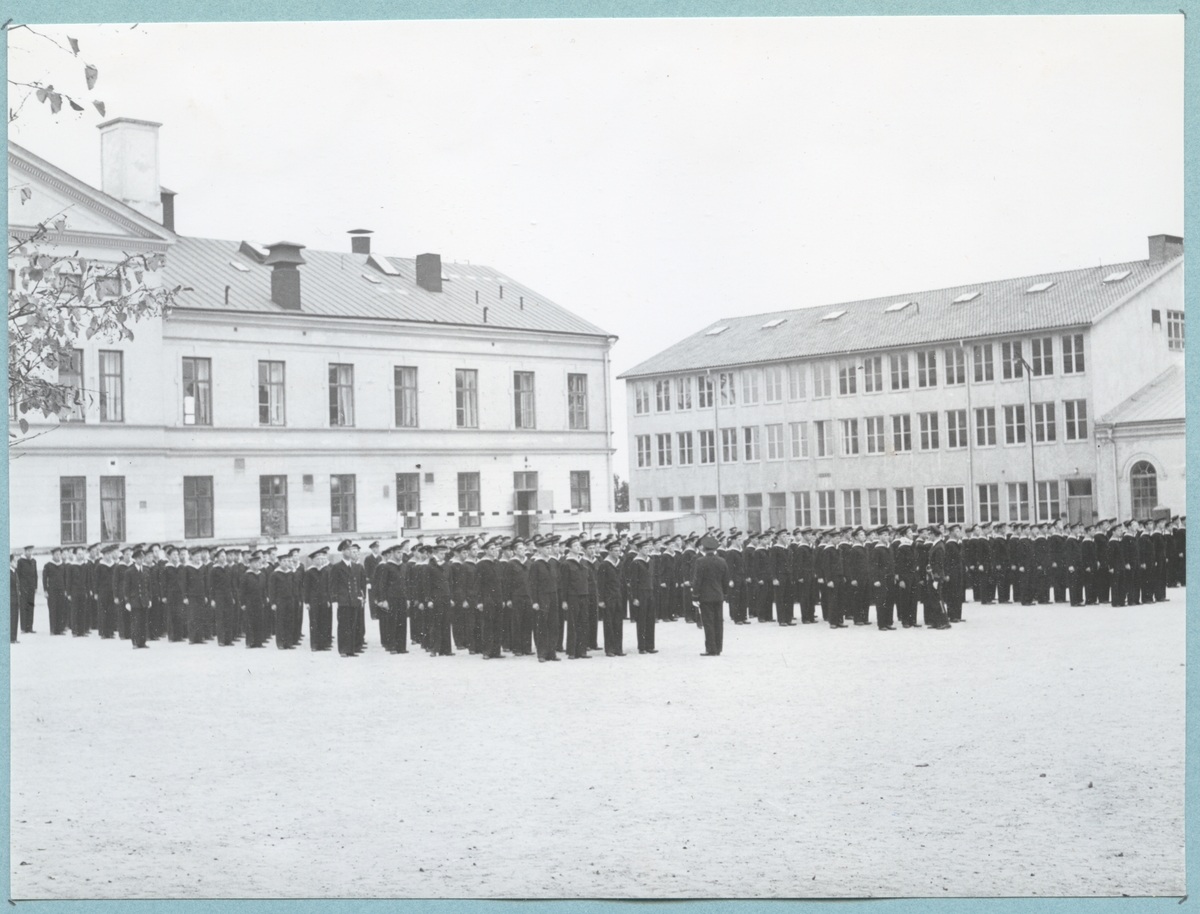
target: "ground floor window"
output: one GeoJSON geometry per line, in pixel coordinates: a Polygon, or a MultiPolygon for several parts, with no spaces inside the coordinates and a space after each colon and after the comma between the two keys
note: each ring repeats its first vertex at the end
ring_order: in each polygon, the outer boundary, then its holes
{"type": "Polygon", "coordinates": [[[81,544],[86,542],[87,536],[86,511],[86,477],[60,477],[60,496],[61,544],[66,545],[81,544]]]}
{"type": "Polygon", "coordinates": [[[213,476],[184,477],[183,483],[184,497],[184,538],[204,538],[213,536],[213,476]]]}
{"type": "Polygon", "coordinates": [[[1153,509],[1158,504],[1157,487],[1157,474],[1154,466],[1149,461],[1139,461],[1131,468],[1130,481],[1132,516],[1134,520],[1144,520],[1151,517],[1153,509]]]}

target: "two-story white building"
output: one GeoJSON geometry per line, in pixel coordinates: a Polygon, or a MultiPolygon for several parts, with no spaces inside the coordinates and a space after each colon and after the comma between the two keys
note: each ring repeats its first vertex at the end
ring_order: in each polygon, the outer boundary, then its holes
{"type": "MultiPolygon", "coordinates": [[[[157,124],[120,118],[102,125],[103,188],[93,188],[10,142],[10,239],[25,239],[39,222],[63,211],[68,224],[48,240],[55,251],[117,262],[122,252],[162,252],[167,260],[160,281],[184,287],[167,315],[136,325],[134,341],[80,340],[73,363],[59,368],[59,380],[81,388],[81,407],[72,415],[46,420],[31,412],[31,432],[12,452],[10,462],[10,537],[19,542],[319,540],[354,534],[359,538],[476,528],[529,532],[546,514],[612,510],[609,351],[615,338],[492,267],[443,264],[436,253],[401,259],[371,252],[368,233],[356,232],[344,252],[308,250],[297,244],[191,238],[173,232],[174,197],[158,185],[157,124]]],[[[20,281],[20,258],[10,263],[10,281],[20,281]]]]}
{"type": "Polygon", "coordinates": [[[1146,260],[826,306],[735,317],[712,324],[621,375],[627,385],[631,505],[639,510],[699,510],[711,524],[749,528],[897,523],[1014,521],[1146,517],[1157,507],[1185,511],[1183,240],[1177,236],[1151,236],[1146,260]]]}

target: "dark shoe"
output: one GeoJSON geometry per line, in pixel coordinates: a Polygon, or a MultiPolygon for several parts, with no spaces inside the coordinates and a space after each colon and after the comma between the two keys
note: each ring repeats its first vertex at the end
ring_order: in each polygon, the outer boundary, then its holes
{"type": "Polygon", "coordinates": [[[887,626],[879,626],[879,630],[884,631],[891,631],[895,630],[893,625],[889,625],[887,626]]]}
{"type": "Polygon", "coordinates": [[[658,653],[658,649],[649,649],[645,651],[645,653],[654,654],[658,653]]]}

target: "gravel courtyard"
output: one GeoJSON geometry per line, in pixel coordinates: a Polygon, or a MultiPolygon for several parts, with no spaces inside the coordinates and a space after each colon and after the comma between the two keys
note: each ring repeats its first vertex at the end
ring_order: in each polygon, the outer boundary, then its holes
{"type": "Polygon", "coordinates": [[[1133,608],[965,606],[967,621],[949,631],[727,624],[723,657],[701,658],[702,634],[682,621],[658,626],[658,654],[541,665],[533,658],[393,656],[380,651],[376,630],[364,656],[158,643],[136,652],[126,642],[49,636],[41,603],[35,633],[12,647],[11,895],[14,899],[145,897],[761,897],[1180,894],[1184,893],[1185,593],[1174,589],[1169,603],[1133,608]]]}

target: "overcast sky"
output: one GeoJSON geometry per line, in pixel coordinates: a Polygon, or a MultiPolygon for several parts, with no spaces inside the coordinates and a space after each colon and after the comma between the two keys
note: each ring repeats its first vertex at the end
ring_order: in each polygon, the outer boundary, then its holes
{"type": "MultiPolygon", "coordinates": [[[[182,234],[270,242],[286,238],[317,248],[348,251],[348,228],[374,229],[374,250],[402,257],[424,252],[494,266],[620,337],[613,350],[614,376],[718,318],[1143,258],[1149,233],[1183,234],[1183,25],[1181,16],[458,21],[45,27],[47,35],[78,38],[82,60],[100,69],[94,93],[85,91],[81,64],[27,31],[10,33],[9,76],[105,100],[109,114],[161,121],[161,181],[176,192],[176,227],[182,234]]],[[[31,100],[10,127],[10,137],[90,183],[99,184],[98,114],[57,117],[31,100]]],[[[614,416],[620,473],[626,476],[624,396],[618,389],[614,416]]]]}

